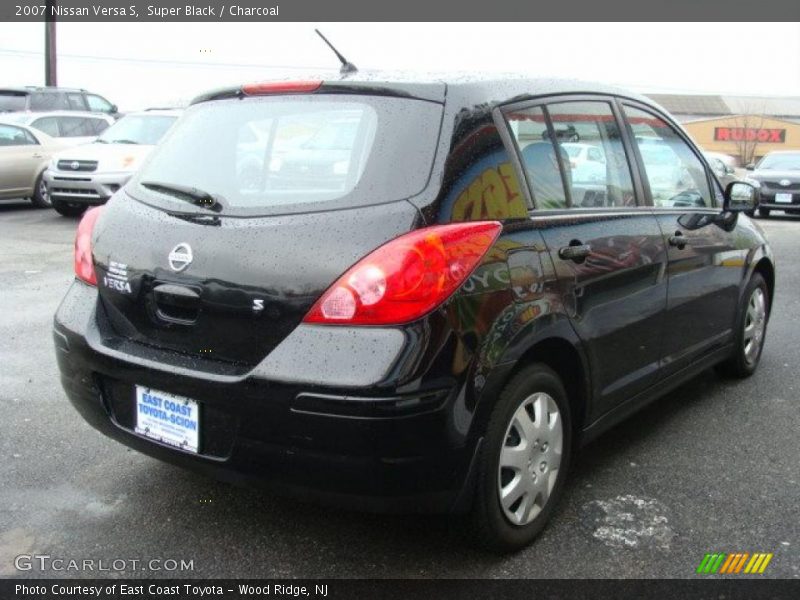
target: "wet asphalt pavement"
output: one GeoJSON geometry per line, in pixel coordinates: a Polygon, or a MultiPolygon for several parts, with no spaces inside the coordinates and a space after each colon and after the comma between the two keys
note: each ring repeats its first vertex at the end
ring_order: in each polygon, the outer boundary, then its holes
{"type": "Polygon", "coordinates": [[[76,221],[20,203],[0,202],[0,523],[0,577],[87,576],[146,577],[691,577],[706,552],[771,552],[775,555],[763,577],[800,577],[800,378],[800,219],[782,216],[761,222],[772,243],[778,260],[777,294],[760,369],[750,380],[724,380],[710,370],[628,420],[579,452],[560,509],[537,543],[514,556],[496,557],[477,551],[463,538],[461,521],[433,516],[378,516],[328,509],[219,483],[138,454],[94,432],[68,403],[59,383],[50,332],[52,316],[72,277],[72,245],[76,221]],[[88,572],[14,569],[15,556],[45,553],[53,558],[140,561],[134,571],[129,561],[121,571],[88,572]],[[192,571],[166,572],[170,560],[192,562],[192,571]],[[143,563],[160,559],[161,571],[141,570],[143,563]]]}

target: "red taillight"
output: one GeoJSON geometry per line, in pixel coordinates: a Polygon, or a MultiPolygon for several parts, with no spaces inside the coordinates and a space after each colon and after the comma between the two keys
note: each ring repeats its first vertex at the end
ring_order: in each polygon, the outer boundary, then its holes
{"type": "Polygon", "coordinates": [[[251,83],[243,85],[241,89],[244,94],[249,95],[287,94],[294,93],[306,93],[315,91],[321,87],[322,81],[317,80],[313,81],[278,81],[251,83]]]}
{"type": "Polygon", "coordinates": [[[88,210],[82,218],[78,226],[75,240],[74,261],[74,265],[75,275],[84,282],[93,285],[97,284],[95,271],[92,256],[91,238],[95,223],[100,214],[102,207],[95,207],[88,210]]]}
{"type": "Polygon", "coordinates": [[[309,323],[361,325],[393,325],[407,323],[424,316],[450,297],[470,275],[499,235],[502,225],[497,222],[472,222],[433,226],[408,233],[385,244],[358,262],[334,283],[314,305],[303,321],[309,323]]]}

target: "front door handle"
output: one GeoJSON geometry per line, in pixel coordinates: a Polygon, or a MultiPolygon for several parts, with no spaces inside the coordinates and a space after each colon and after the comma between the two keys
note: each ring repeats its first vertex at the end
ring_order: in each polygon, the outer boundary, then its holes
{"type": "Polygon", "coordinates": [[[688,240],[681,232],[677,231],[667,239],[670,246],[676,247],[679,249],[684,249],[688,242],[688,240]]]}
{"type": "Polygon", "coordinates": [[[571,260],[577,262],[582,262],[591,252],[591,246],[587,244],[582,244],[578,242],[576,243],[572,243],[568,246],[560,248],[558,252],[559,257],[565,260],[571,260]]]}

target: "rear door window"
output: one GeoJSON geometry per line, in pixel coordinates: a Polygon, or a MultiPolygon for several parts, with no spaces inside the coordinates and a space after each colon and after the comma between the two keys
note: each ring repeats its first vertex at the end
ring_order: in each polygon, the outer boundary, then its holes
{"type": "Polygon", "coordinates": [[[636,202],[628,158],[623,145],[620,128],[610,104],[604,101],[575,101],[554,102],[542,107],[511,111],[507,116],[519,149],[522,164],[526,171],[536,207],[541,209],[564,208],[618,207],[633,206],[636,202]]]}
{"type": "Polygon", "coordinates": [[[62,137],[89,137],[95,135],[94,119],[82,117],[60,117],[60,126],[62,137]]]}
{"type": "Polygon", "coordinates": [[[67,102],[69,109],[74,110],[86,110],[88,106],[84,99],[83,95],[80,93],[67,93],[67,102]]]}
{"type": "Polygon", "coordinates": [[[0,147],[16,146],[37,145],[36,139],[28,132],[26,130],[12,125],[0,124],[0,147]]]}
{"type": "Polygon", "coordinates": [[[632,133],[639,151],[648,182],[653,203],[657,207],[709,207],[714,205],[705,166],[678,132],[659,116],[639,108],[626,105],[624,110],[632,133]]]}
{"type": "MultiPolygon", "coordinates": [[[[205,102],[190,108],[137,175],[128,193],[151,200],[161,197],[174,209],[175,200],[163,194],[153,195],[152,186],[135,185],[150,182],[195,188],[218,197],[226,212],[244,214],[266,214],[381,203],[410,197],[420,192],[426,184],[431,171],[441,119],[441,104],[409,99],[331,94],[314,96],[281,96],[205,102]]],[[[191,204],[181,203],[188,210],[191,204]]]]}

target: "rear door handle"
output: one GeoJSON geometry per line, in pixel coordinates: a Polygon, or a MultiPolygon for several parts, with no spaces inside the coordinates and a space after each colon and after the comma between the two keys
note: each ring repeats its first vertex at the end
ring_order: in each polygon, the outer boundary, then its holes
{"type": "Polygon", "coordinates": [[[32,156],[32,158],[36,159],[40,159],[43,158],[43,155],[39,153],[34,153],[32,156]]]}
{"type": "Polygon", "coordinates": [[[672,235],[668,238],[669,245],[675,247],[682,249],[688,244],[688,240],[681,232],[677,231],[672,235]]]}
{"type": "Polygon", "coordinates": [[[558,252],[559,257],[565,260],[571,260],[577,262],[583,261],[591,252],[591,246],[587,244],[571,243],[571,245],[560,248],[558,252]]]}

